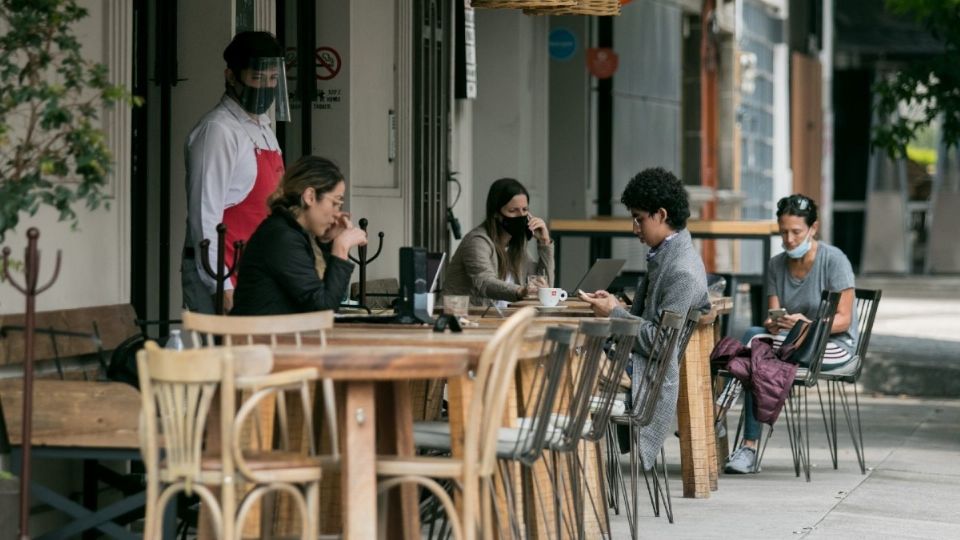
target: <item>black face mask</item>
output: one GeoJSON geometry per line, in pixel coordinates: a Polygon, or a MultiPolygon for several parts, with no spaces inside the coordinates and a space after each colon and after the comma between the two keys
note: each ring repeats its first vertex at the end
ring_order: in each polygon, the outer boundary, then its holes
{"type": "Polygon", "coordinates": [[[528,226],[528,216],[509,217],[501,215],[500,218],[500,223],[503,229],[514,239],[522,238],[524,237],[528,241],[533,237],[533,233],[528,226]]]}
{"type": "Polygon", "coordinates": [[[244,110],[253,114],[264,114],[274,102],[276,89],[271,87],[253,88],[242,83],[239,83],[241,89],[238,96],[241,105],[244,110]]]}

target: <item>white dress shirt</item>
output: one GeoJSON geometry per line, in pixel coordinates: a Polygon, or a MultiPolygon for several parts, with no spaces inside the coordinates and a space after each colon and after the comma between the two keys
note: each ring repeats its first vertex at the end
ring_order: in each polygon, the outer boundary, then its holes
{"type": "MultiPolygon", "coordinates": [[[[187,224],[185,246],[194,246],[195,260],[200,277],[213,295],[217,283],[204,271],[199,243],[205,238],[211,241],[211,265],[217,269],[216,226],[222,222],[225,209],[238,204],[244,200],[253,188],[257,175],[256,149],[279,150],[279,145],[266,115],[260,115],[256,121],[233,99],[224,94],[217,106],[203,117],[191,131],[185,142],[186,186],[187,196],[187,224]]],[[[230,279],[224,282],[225,291],[234,288],[230,279]]]]}

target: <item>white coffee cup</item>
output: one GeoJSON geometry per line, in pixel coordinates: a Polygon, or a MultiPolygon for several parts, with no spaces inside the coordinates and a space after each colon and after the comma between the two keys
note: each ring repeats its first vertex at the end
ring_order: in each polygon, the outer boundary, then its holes
{"type": "Polygon", "coordinates": [[[554,307],[560,302],[567,299],[567,292],[559,288],[538,288],[538,297],[542,305],[546,307],[554,307]]]}

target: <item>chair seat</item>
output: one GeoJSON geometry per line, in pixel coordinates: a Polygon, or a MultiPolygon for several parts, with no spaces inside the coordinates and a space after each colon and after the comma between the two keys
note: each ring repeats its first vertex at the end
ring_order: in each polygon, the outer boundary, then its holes
{"type": "MultiPolygon", "coordinates": [[[[449,452],[451,447],[450,425],[445,422],[417,422],[414,426],[414,442],[416,447],[449,452]]],[[[530,429],[526,427],[530,420],[525,418],[519,418],[520,428],[500,428],[498,432],[497,455],[498,459],[515,459],[529,449],[518,445],[520,438],[528,434],[530,429]]],[[[546,436],[548,442],[554,442],[559,440],[560,432],[550,427],[546,436]]]]}
{"type": "MultiPolygon", "coordinates": [[[[620,394],[612,400],[610,415],[619,416],[625,414],[626,408],[625,402],[619,398],[620,394]]],[[[598,413],[602,404],[602,398],[599,396],[594,396],[591,398],[590,409],[591,413],[598,413]]]]}
{"type": "Polygon", "coordinates": [[[856,378],[860,365],[860,356],[855,356],[854,358],[839,368],[830,370],[829,371],[821,370],[819,377],[820,379],[847,382],[851,383],[856,382],[856,378]]]}
{"type": "Polygon", "coordinates": [[[406,457],[396,456],[377,456],[376,475],[389,476],[404,476],[408,475],[419,476],[425,476],[437,478],[449,478],[456,479],[461,477],[463,466],[461,460],[449,457],[415,456],[406,457]]]}

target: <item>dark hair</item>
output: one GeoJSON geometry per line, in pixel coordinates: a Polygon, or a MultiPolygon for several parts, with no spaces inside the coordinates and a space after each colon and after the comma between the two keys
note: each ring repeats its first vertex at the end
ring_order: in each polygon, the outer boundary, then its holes
{"type": "Polygon", "coordinates": [[[300,158],[289,168],[285,172],[276,190],[271,196],[268,201],[271,208],[282,208],[297,214],[303,206],[302,197],[307,188],[313,188],[318,197],[333,190],[344,178],[337,165],[330,160],[322,157],[307,155],[300,158]]]}
{"type": "Polygon", "coordinates": [[[527,189],[518,180],[511,178],[502,178],[497,180],[490,186],[486,202],[486,214],[484,224],[484,229],[493,241],[498,258],[498,276],[503,279],[509,271],[520,284],[525,278],[526,238],[522,236],[512,237],[506,249],[504,249],[502,240],[505,232],[499,224],[500,210],[514,197],[521,194],[530,199],[527,189]]]}
{"type": "Polygon", "coordinates": [[[227,67],[239,77],[240,70],[249,68],[251,60],[255,58],[261,58],[284,57],[284,51],[272,33],[261,31],[246,31],[236,34],[230,43],[223,51],[223,57],[227,64],[227,67]]]}
{"type": "Polygon", "coordinates": [[[818,214],[817,205],[813,199],[804,195],[798,193],[783,198],[778,201],[776,216],[778,219],[784,215],[790,215],[804,218],[806,224],[809,228],[818,221],[818,214]]]}
{"type": "Polygon", "coordinates": [[[687,193],[681,181],[672,173],[661,167],[644,169],[631,179],[622,193],[621,202],[629,209],[642,210],[652,214],[663,208],[667,211],[667,224],[676,231],[685,228],[690,213],[687,193]]]}

